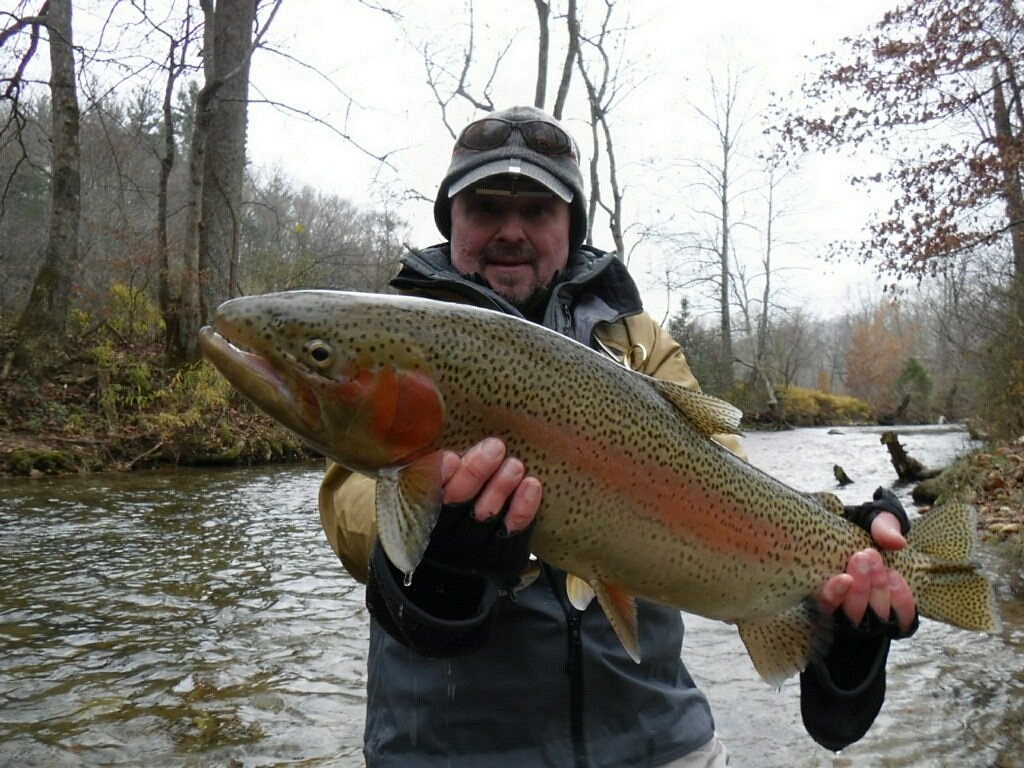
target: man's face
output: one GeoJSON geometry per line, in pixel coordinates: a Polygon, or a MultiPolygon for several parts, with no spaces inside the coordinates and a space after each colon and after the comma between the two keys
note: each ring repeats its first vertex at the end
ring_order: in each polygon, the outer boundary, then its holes
{"type": "Polygon", "coordinates": [[[463,276],[479,272],[498,293],[518,307],[527,306],[535,295],[549,287],[554,275],[567,265],[569,250],[570,209],[568,204],[552,195],[534,196],[511,196],[479,194],[471,188],[455,196],[451,208],[451,256],[453,265],[463,276]]]}

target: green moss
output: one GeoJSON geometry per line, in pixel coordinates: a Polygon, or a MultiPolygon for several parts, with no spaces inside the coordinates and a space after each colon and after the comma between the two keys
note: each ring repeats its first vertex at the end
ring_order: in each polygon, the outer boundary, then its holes
{"type": "Polygon", "coordinates": [[[12,474],[29,475],[34,471],[46,474],[55,474],[73,471],[76,467],[75,456],[69,452],[56,450],[40,450],[16,449],[11,452],[8,459],[8,463],[12,474]]]}

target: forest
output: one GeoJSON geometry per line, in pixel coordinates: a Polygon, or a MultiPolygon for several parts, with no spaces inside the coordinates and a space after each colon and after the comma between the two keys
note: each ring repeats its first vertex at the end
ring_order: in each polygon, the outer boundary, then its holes
{"type": "MultiPolygon", "coordinates": [[[[926,0],[896,5],[866,30],[816,58],[796,94],[777,94],[755,114],[738,67],[700,74],[712,87],[691,110],[713,139],[680,161],[693,180],[671,217],[643,217],[631,206],[637,165],[623,162],[630,92],[638,88],[632,41],[639,33],[624,3],[575,0],[526,3],[517,35],[490,49],[479,40],[503,33],[478,23],[470,1],[456,39],[444,48],[418,39],[398,6],[351,1],[343,13],[382,16],[422,59],[423,91],[432,119],[453,136],[463,118],[498,108],[517,95],[504,89],[514,46],[526,49],[533,65],[510,75],[537,105],[578,126],[589,164],[591,240],[614,247],[628,265],[644,247],[664,254],[663,285],[672,302],[666,321],[706,390],[741,405],[750,425],[966,421],[979,433],[1010,440],[1024,433],[1024,130],[1022,6],[1011,0],[926,0]],[[834,241],[819,257],[828,263],[869,263],[888,289],[828,316],[787,298],[782,230],[785,179],[808,155],[868,151],[878,162],[835,184],[882,190],[887,201],[856,240],[834,241]]],[[[247,154],[254,60],[280,53],[277,16],[296,10],[280,0],[175,2],[22,0],[0,18],[0,450],[9,471],[65,471],[171,463],[224,463],[295,458],[303,447],[246,408],[198,354],[197,333],[219,303],[236,295],[310,287],[386,292],[409,238],[411,214],[433,191],[390,190],[371,206],[295,181],[281,169],[254,166],[247,154]]],[[[327,126],[361,160],[390,166],[390,155],[340,121],[327,126]]]]}

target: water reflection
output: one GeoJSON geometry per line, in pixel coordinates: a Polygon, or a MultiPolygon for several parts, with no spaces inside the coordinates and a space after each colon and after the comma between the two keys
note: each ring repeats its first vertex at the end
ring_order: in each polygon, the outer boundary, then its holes
{"type": "Polygon", "coordinates": [[[315,509],[317,469],[275,469],[207,474],[193,472],[5,483],[0,496],[0,564],[8,587],[0,598],[1,756],[17,756],[20,765],[138,764],[146,758],[161,765],[272,764],[302,756],[307,764],[357,764],[363,708],[366,623],[361,591],[344,575],[322,537],[315,509]]]}
{"type": "MultiPolygon", "coordinates": [[[[0,764],[54,766],[140,765],[181,766],[361,766],[367,620],[360,587],[347,578],[323,537],[315,507],[318,467],[160,473],[0,483],[0,739],[0,764]]],[[[917,637],[893,648],[887,704],[868,738],[836,757],[820,749],[802,731],[794,681],[776,693],[756,677],[732,627],[688,617],[687,660],[711,698],[720,730],[738,766],[1024,766],[1024,609],[1008,589],[1009,574],[998,553],[985,554],[993,570],[1002,570],[1003,635],[989,639],[925,621],[917,637]]],[[[857,483],[842,490],[844,501],[861,501],[894,477],[875,430],[848,430],[832,436],[825,429],[746,437],[753,462],[805,490],[833,489],[832,463],[841,463],[857,483]]],[[[926,464],[942,465],[966,445],[963,434],[929,430],[903,437],[908,451],[926,464]]]]}

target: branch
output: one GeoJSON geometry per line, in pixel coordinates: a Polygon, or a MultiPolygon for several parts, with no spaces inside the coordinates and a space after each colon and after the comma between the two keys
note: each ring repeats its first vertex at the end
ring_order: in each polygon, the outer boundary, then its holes
{"type": "Polygon", "coordinates": [[[277,109],[306,119],[313,123],[326,128],[353,146],[367,156],[397,171],[397,168],[390,162],[389,157],[396,152],[402,151],[408,147],[391,150],[383,154],[378,154],[360,144],[347,132],[338,128],[330,122],[307,111],[279,102],[267,99],[250,99],[250,104],[265,104],[277,109]]]}

